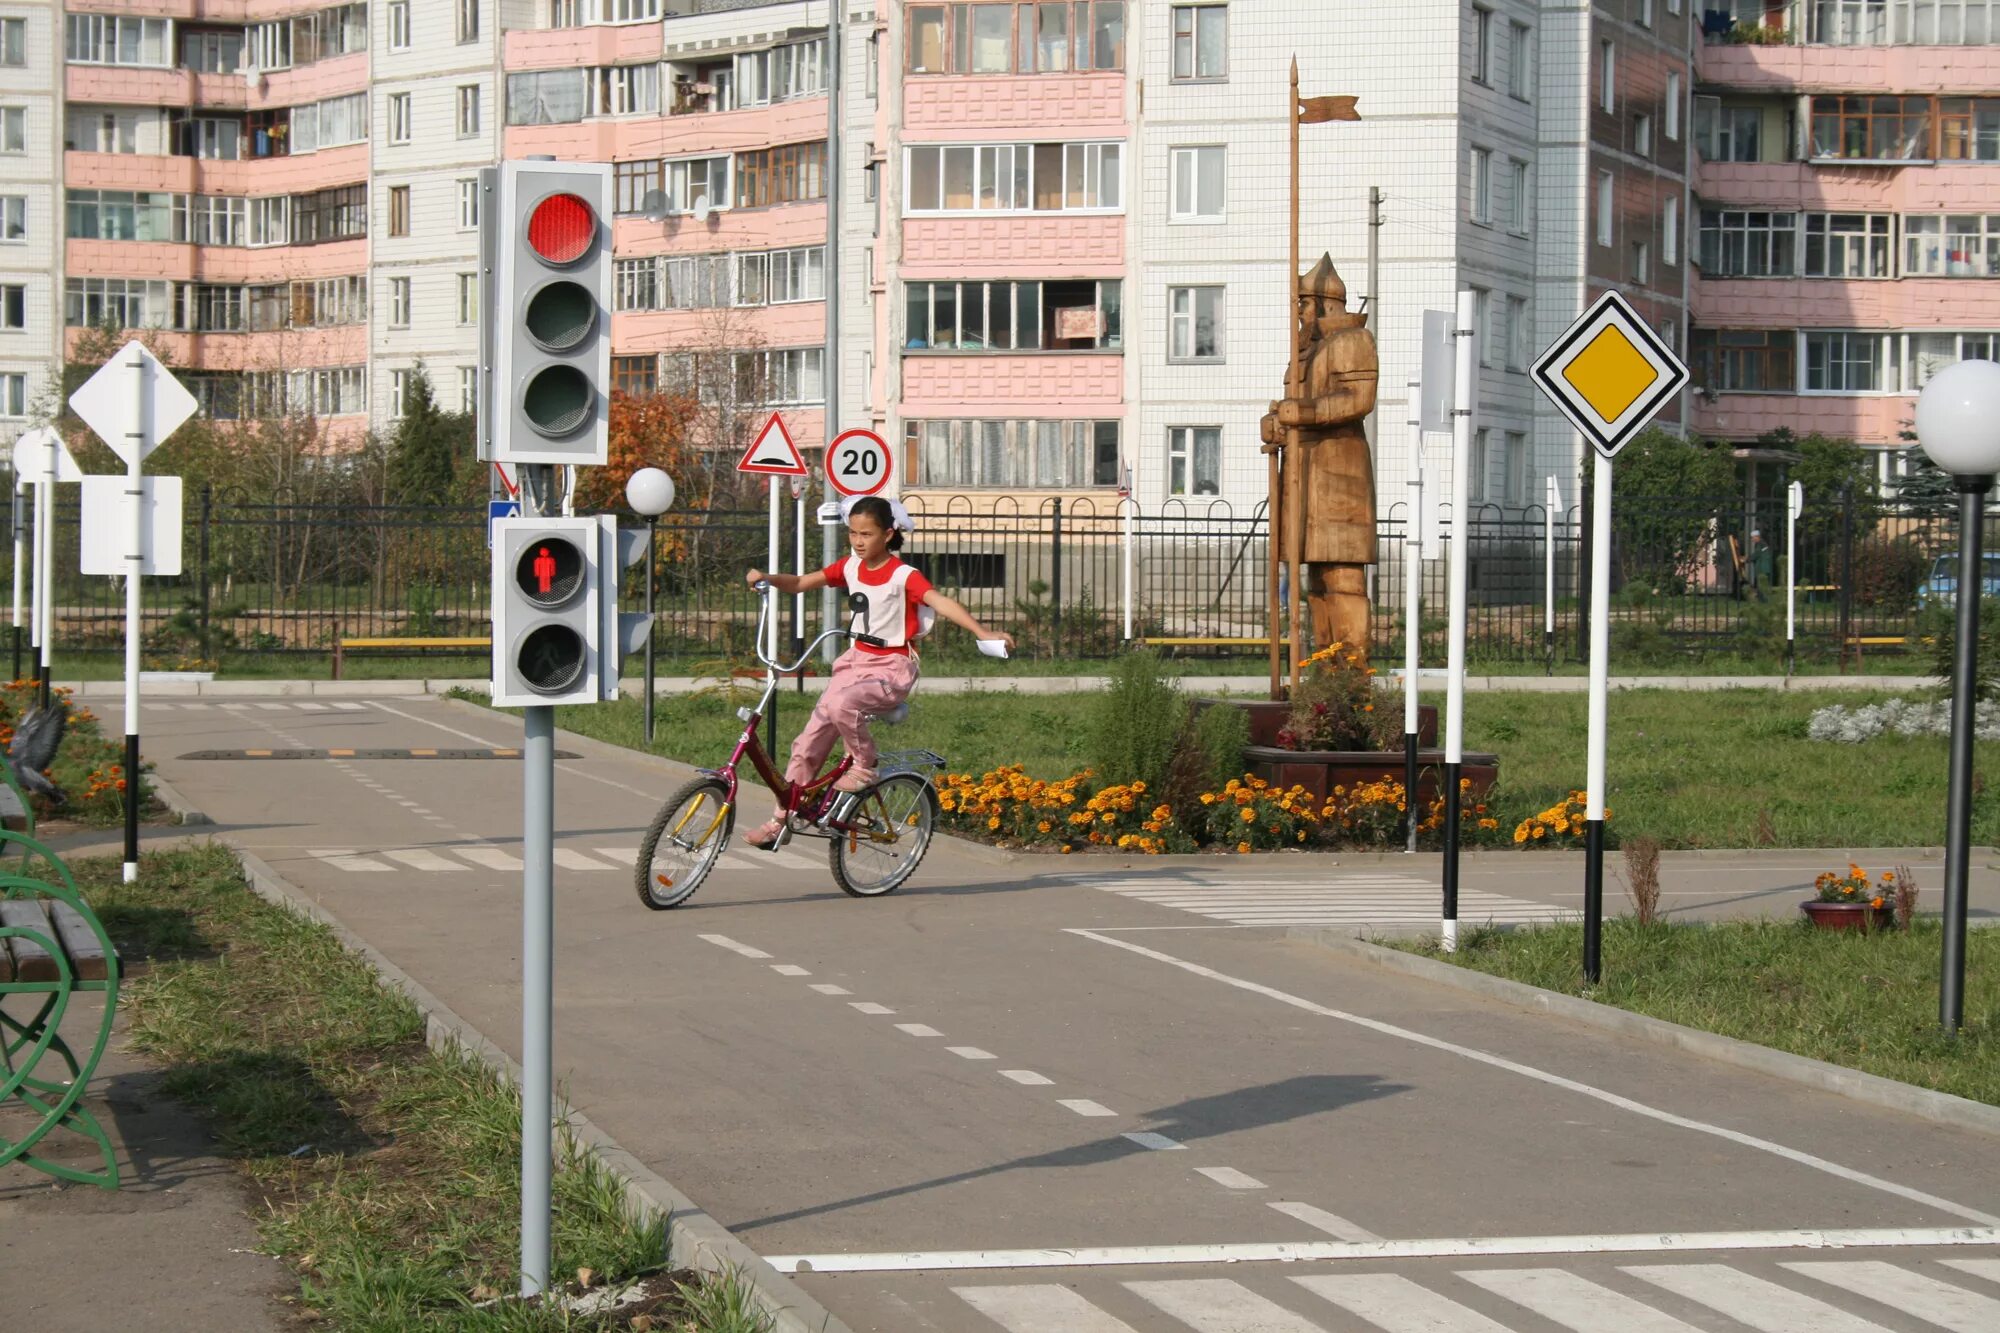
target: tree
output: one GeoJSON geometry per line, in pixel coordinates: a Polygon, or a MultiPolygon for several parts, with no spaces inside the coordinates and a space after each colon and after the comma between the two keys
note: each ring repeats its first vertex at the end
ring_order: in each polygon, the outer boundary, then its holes
{"type": "Polygon", "coordinates": [[[636,397],[619,391],[612,394],[608,432],[607,465],[580,470],[575,505],[580,509],[612,509],[622,507],[625,485],[632,474],[645,466],[665,470],[676,484],[676,510],[701,510],[707,507],[711,489],[707,470],[695,466],[691,429],[699,406],[692,397],[682,393],[662,393],[636,397]]]}
{"type": "Polygon", "coordinates": [[[472,471],[473,444],[471,419],[461,414],[448,414],[438,409],[424,365],[420,360],[409,373],[403,397],[402,414],[389,444],[386,486],[391,503],[410,505],[440,505],[456,499],[456,481],[461,465],[472,471]]]}
{"type": "MultiPolygon", "coordinates": [[[[1613,539],[1620,582],[1642,581],[1660,591],[1678,590],[1692,580],[1711,553],[1718,507],[1727,504],[1736,487],[1736,465],[1728,449],[1653,427],[1638,433],[1618,454],[1615,465],[1613,539]]],[[[1585,494],[1593,469],[1585,468],[1585,494]]]]}
{"type": "MultiPolygon", "coordinates": [[[[1921,449],[1911,448],[1908,453],[1908,466],[1904,474],[1890,482],[1892,496],[1907,512],[1928,515],[1947,515],[1955,512],[1958,505],[1958,492],[1954,479],[1937,466],[1921,449]]],[[[1899,438],[1913,446],[1918,443],[1913,427],[1907,423],[1899,432],[1899,438]]]]}

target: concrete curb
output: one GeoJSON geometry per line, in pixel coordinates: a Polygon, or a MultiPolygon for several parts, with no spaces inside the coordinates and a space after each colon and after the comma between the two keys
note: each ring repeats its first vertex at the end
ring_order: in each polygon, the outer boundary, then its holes
{"type": "Polygon", "coordinates": [[[175,823],[182,825],[210,825],[214,823],[210,816],[196,807],[172,784],[154,774],[147,777],[147,781],[160,801],[173,814],[175,823]]]}
{"type": "Polygon", "coordinates": [[[1292,927],[1286,936],[1314,943],[1383,968],[1622,1035],[1644,1040],[1942,1125],[2000,1136],[2000,1108],[1746,1041],[1712,1033],[1375,944],[1326,928],[1292,927]]]}
{"type": "MultiPolygon", "coordinates": [[[[626,1207],[636,1214],[660,1215],[668,1219],[669,1264],[710,1273],[734,1272],[747,1285],[760,1309],[772,1319],[775,1333],[851,1333],[850,1329],[665,1179],[651,1170],[580,1112],[560,1104],[555,1109],[578,1142],[586,1146],[627,1189],[626,1207]]],[[[231,845],[243,868],[247,885],[264,900],[327,927],[346,948],[366,960],[385,983],[403,993],[426,1017],[426,1044],[435,1051],[464,1050],[492,1068],[511,1084],[518,1086],[520,1067],[500,1048],[382,954],[250,851],[231,845]]]]}

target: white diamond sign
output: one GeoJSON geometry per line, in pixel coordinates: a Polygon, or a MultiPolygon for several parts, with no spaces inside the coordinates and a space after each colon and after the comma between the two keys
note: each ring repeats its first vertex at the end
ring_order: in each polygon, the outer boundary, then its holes
{"type": "Polygon", "coordinates": [[[129,342],[70,397],[70,406],[128,466],[134,461],[133,449],[141,460],[198,410],[195,398],[141,342],[129,342]]]}

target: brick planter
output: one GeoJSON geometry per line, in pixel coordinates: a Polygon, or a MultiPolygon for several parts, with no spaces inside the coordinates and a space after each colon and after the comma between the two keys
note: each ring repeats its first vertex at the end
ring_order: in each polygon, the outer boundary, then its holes
{"type": "MultiPolygon", "coordinates": [[[[1263,745],[1251,745],[1244,750],[1245,762],[1249,773],[1282,788],[1301,786],[1323,801],[1336,786],[1347,786],[1385,779],[1400,782],[1404,776],[1404,755],[1398,752],[1294,751],[1263,745]]],[[[1460,776],[1470,781],[1470,793],[1475,799],[1489,790],[1497,779],[1499,758],[1495,754],[1465,752],[1460,776]]],[[[1419,749],[1418,801],[1435,799],[1445,757],[1441,749],[1419,749]]]]}
{"type": "MultiPolygon", "coordinates": [[[[1243,711],[1248,715],[1250,744],[1254,746],[1276,746],[1279,731],[1289,717],[1292,705],[1287,701],[1195,699],[1194,705],[1197,709],[1218,705],[1233,707],[1243,711]]],[[[1419,705],[1419,746],[1433,746],[1437,743],[1438,713],[1436,707],[1419,705]]]]}

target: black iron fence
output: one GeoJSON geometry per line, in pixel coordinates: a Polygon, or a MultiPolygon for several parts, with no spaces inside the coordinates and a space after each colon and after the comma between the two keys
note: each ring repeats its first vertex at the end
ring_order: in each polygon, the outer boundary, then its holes
{"type": "MultiPolygon", "coordinates": [[[[1795,524],[1795,553],[1788,563],[1783,498],[1707,500],[1623,502],[1614,521],[1611,597],[1616,655],[1635,667],[1703,654],[1767,658],[1784,651],[1786,571],[1795,566],[1796,634],[1801,657],[1831,660],[1853,650],[1913,649],[1948,614],[1955,517],[1849,497],[1812,497],[1795,524]]],[[[1145,508],[1129,503],[956,496],[910,500],[917,526],[904,555],[986,621],[1009,628],[1029,655],[1102,659],[1132,639],[1197,641],[1174,646],[1188,655],[1260,655],[1266,630],[1268,555],[1265,513],[1220,502],[1145,508]]],[[[480,636],[489,631],[486,520],[461,510],[254,504],[203,491],[186,501],[182,575],[147,580],[146,654],[163,665],[216,660],[232,652],[327,653],[344,637],[480,636]]],[[[1470,514],[1469,656],[1484,663],[1582,660],[1588,600],[1588,506],[1560,513],[1482,506],[1470,514]]],[[[656,644],[672,660],[748,663],[756,606],[741,574],[766,560],[767,513],[748,510],[666,515],[655,538],[656,644]]],[[[1420,629],[1430,661],[1444,653],[1447,532],[1422,539],[1400,505],[1382,514],[1373,584],[1378,651],[1400,654],[1404,627],[1406,542],[1423,540],[1420,629]]],[[[80,575],[77,496],[63,487],[55,513],[55,639],[64,653],[121,650],[125,601],[114,579],[80,575]]],[[[781,549],[792,567],[798,510],[786,504],[781,549]]],[[[644,604],[644,567],[630,571],[624,593],[628,608],[644,604]]],[[[942,634],[930,654],[948,657],[972,651],[961,635],[942,634]]],[[[807,566],[821,564],[821,530],[808,512],[807,566]]],[[[817,628],[818,599],[807,598],[805,632],[817,628]]],[[[2000,593],[2000,561],[1988,589],[2000,593]]]]}

